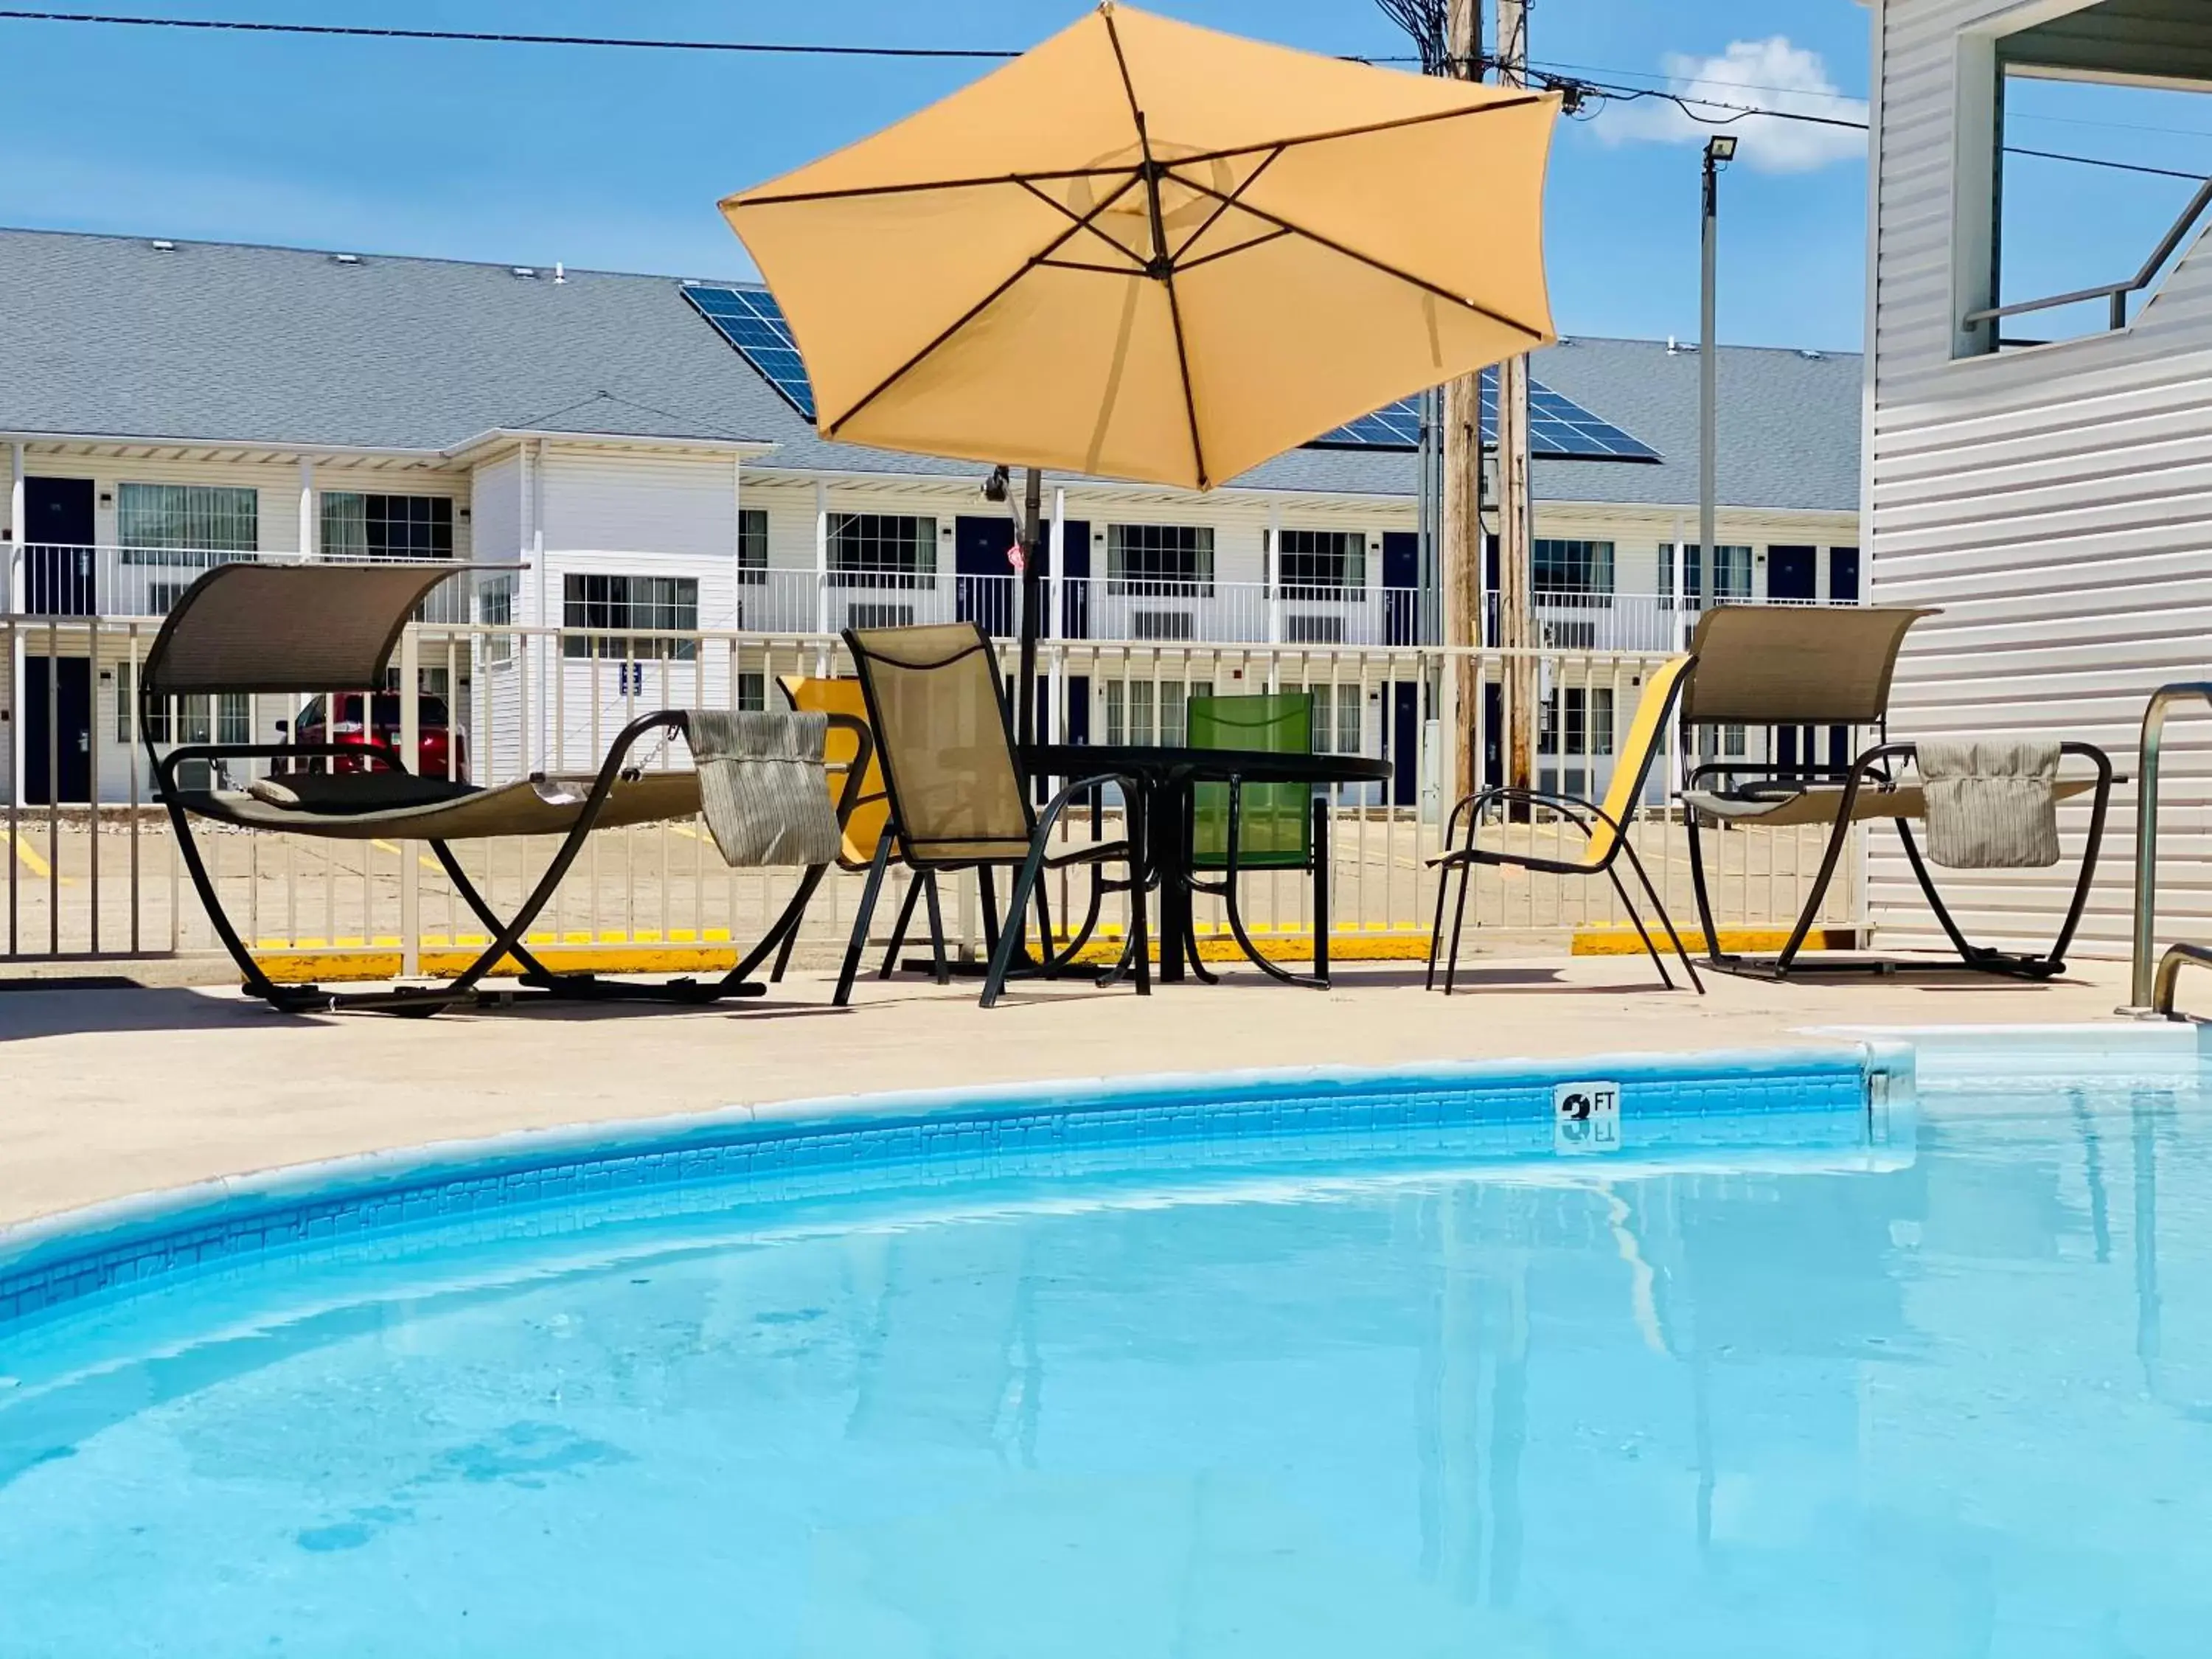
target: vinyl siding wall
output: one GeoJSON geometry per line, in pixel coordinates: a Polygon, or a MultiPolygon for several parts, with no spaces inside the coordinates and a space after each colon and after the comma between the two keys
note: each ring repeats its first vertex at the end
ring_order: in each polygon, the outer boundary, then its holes
{"type": "MultiPolygon", "coordinates": [[[[2131,776],[2143,704],[2161,682],[2204,678],[2212,621],[2212,250],[2199,241],[2128,331],[1992,356],[1953,358],[1956,319],[1973,305],[1974,258],[1954,254],[1971,240],[1968,191],[1988,185],[1972,165],[1954,166],[1959,145],[1973,148],[1971,35],[2027,13],[1987,0],[1885,0],[1874,11],[1880,119],[1875,191],[1869,441],[1867,449],[1869,592],[1875,603],[1942,607],[1909,635],[1891,701],[1898,736],[2057,733],[2096,742],[2131,776]]],[[[2162,808],[2160,905],[2166,933],[2202,932],[2212,919],[2212,718],[2181,714],[2169,738],[2162,808]]],[[[1987,941],[2031,942],[2047,935],[2062,909],[2069,869],[1948,877],[1964,927],[1987,941]]],[[[2124,956],[2129,933],[2134,801],[2120,789],[2080,954],[2124,956]]],[[[1869,852],[1869,902],[1887,944],[1941,944],[1893,836],[1877,830],[1869,852]]],[[[2068,858],[2077,857],[2088,813],[2080,805],[2061,810],[2068,858]]],[[[2148,250],[2112,249],[2116,277],[2148,250]]]]}

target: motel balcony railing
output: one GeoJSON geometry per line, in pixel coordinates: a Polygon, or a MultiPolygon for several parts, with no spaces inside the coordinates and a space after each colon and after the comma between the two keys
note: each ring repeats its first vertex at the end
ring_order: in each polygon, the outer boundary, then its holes
{"type": "MultiPolygon", "coordinates": [[[[0,544],[0,567],[15,562],[14,586],[0,587],[0,611],[8,611],[10,593],[20,595],[19,613],[28,617],[140,618],[163,617],[190,584],[210,568],[240,562],[297,563],[301,558],[297,553],[197,548],[149,548],[30,543],[16,550],[0,544]]],[[[422,622],[452,624],[474,620],[470,575],[458,571],[454,579],[434,589],[418,614],[422,622]]],[[[390,562],[415,556],[336,555],[315,555],[318,562],[390,562]]]]}
{"type": "MultiPolygon", "coordinates": [[[[558,553],[596,570],[690,580],[696,585],[672,610],[569,615],[559,577],[542,602],[562,611],[558,623],[617,634],[648,628],[701,627],[769,635],[833,635],[842,629],[975,620],[1000,639],[1017,635],[1020,584],[1012,574],[720,565],[702,556],[595,550],[558,553]]],[[[1043,636],[1062,640],[1303,647],[1420,647],[1443,643],[1437,598],[1412,587],[1327,580],[1269,582],[1109,574],[1048,578],[1043,636]]],[[[27,617],[161,618],[193,580],[211,568],[245,561],[295,562],[294,553],[34,544],[21,547],[13,588],[0,588],[0,606],[27,617]]],[[[1701,605],[1651,592],[1537,592],[1528,648],[1559,651],[1674,652],[1683,648],[1701,605]]],[[[420,620],[435,624],[501,624],[526,616],[537,602],[525,564],[508,573],[482,568],[458,573],[427,599],[420,620]]],[[[1486,595],[1481,646],[1504,644],[1499,599],[1486,595]]],[[[1722,603],[1770,602],[1750,596],[1723,596],[1722,603]]]]}

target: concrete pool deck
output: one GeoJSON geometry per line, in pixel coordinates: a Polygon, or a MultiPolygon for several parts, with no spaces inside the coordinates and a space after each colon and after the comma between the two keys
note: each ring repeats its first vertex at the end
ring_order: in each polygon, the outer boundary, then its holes
{"type": "Polygon", "coordinates": [[[1708,975],[1709,996],[1659,989],[1640,957],[1484,959],[1461,972],[1462,994],[1448,1000],[1421,990],[1419,963],[1344,964],[1327,994],[1275,985],[1248,969],[1230,970],[1220,985],[1160,988],[1150,1000],[1073,983],[1025,990],[988,1013],[975,1006],[974,982],[863,981],[848,1011],[829,1006],[830,976],[798,971],[768,1000],[698,1009],[531,1007],[405,1021],[367,1015],[285,1017],[229,991],[178,987],[103,990],[10,988],[0,994],[0,1225],[131,1194],[337,1156],[561,1125],[650,1117],[795,1097],[1033,1079],[1266,1066],[1686,1051],[1786,1043],[1808,1027],[1872,1024],[2033,1024],[2105,1019],[2124,998],[2126,964],[2084,962],[2062,981],[2039,985],[1957,975],[1834,978],[1777,985],[1708,975]]]}

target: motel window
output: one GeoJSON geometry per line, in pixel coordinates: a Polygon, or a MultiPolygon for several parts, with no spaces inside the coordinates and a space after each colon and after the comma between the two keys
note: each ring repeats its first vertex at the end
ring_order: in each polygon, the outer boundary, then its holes
{"type": "Polygon", "coordinates": [[[1558,687],[1541,707],[1539,748],[1544,753],[1578,757],[1611,756],[1614,749],[1615,695],[1612,688],[1558,687]]]}
{"type": "Polygon", "coordinates": [[[1362,752],[1364,702],[1364,694],[1359,685],[1332,685],[1323,684],[1305,688],[1313,697],[1312,741],[1316,753],[1355,755],[1362,752]]]}
{"type": "MultiPolygon", "coordinates": [[[[507,574],[483,578],[477,589],[477,620],[482,626],[494,628],[512,626],[515,577],[507,574]]],[[[513,660],[515,641],[511,635],[489,635],[485,643],[486,662],[495,665],[513,660]]]]}
{"type": "Polygon", "coordinates": [[[933,517],[834,512],[829,515],[829,566],[832,585],[843,587],[880,588],[914,588],[934,585],[937,568],[937,521],[933,517]]]}
{"type": "MultiPolygon", "coordinates": [[[[1685,587],[1691,609],[1708,599],[1716,603],[1748,599],[1752,595],[1753,548],[1747,544],[1719,544],[1715,549],[1714,573],[1710,594],[1706,590],[1701,549],[1694,544],[1683,546],[1681,556],[1685,587]]],[[[1658,549],[1658,592],[1664,599],[1674,599],[1675,548],[1672,543],[1662,543],[1658,549]]]]}
{"type": "Polygon", "coordinates": [[[1610,605],[1614,586],[1614,544],[1609,541],[1537,538],[1532,547],[1533,590],[1538,603],[1558,605],[1610,605]]]}
{"type": "Polygon", "coordinates": [[[571,658],[605,658],[629,660],[655,659],[692,659],[697,655],[696,640],[630,636],[629,629],[653,629],[695,632],[698,625],[697,581],[692,578],[571,574],[563,578],[563,655],[571,658]]]}
{"type": "Polygon", "coordinates": [[[251,488],[132,483],[125,482],[117,490],[118,537],[125,563],[202,565],[211,562],[191,557],[198,553],[252,553],[258,550],[258,491],[251,488]]]}
{"type": "Polygon", "coordinates": [[[1109,525],[1107,538],[1109,592],[1119,594],[1190,597],[1211,596],[1214,587],[1214,536],[1211,526],[1109,525]]]}
{"type": "Polygon", "coordinates": [[[320,515],[321,552],[331,558],[403,559],[450,559],[453,555],[453,504],[450,497],[332,491],[322,493],[320,515]]]}
{"type": "Polygon", "coordinates": [[[1284,598],[1294,599],[1330,599],[1364,590],[1366,581],[1366,538],[1364,532],[1285,529],[1279,532],[1279,580],[1284,598]]]}
{"type": "MultiPolygon", "coordinates": [[[[158,700],[148,714],[143,736],[156,744],[222,743],[246,744],[253,741],[251,695],[245,693],[222,693],[212,698],[204,693],[158,700]]],[[[116,667],[116,741],[126,745],[141,740],[142,733],[134,725],[137,714],[133,664],[125,661],[116,667]]]]}
{"type": "Polygon", "coordinates": [[[766,582],[769,561],[769,538],[768,514],[764,509],[747,508],[739,511],[738,544],[738,582],[745,586],[763,585],[766,582]]]}
{"type": "Polygon", "coordinates": [[[1103,688],[1106,733],[1105,743],[1177,746],[1187,739],[1187,702],[1191,696],[1209,696],[1213,690],[1210,682],[1128,680],[1109,680],[1103,688]]]}

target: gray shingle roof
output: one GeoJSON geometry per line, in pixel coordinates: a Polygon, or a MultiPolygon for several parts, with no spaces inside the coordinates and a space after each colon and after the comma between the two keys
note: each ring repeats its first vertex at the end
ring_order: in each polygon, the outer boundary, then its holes
{"type": "MultiPolygon", "coordinates": [[[[824,442],[691,308],[670,277],[580,271],[522,278],[505,266],[369,255],[343,264],[323,252],[184,241],[165,252],[144,239],[0,229],[0,432],[441,451],[498,428],[659,439],[773,441],[768,468],[966,476],[975,465],[824,442]]],[[[1735,506],[1854,510],[1858,498],[1860,365],[1857,356],[1724,348],[1721,362],[1721,500],[1735,506]]],[[[1543,500],[1668,504],[1695,501],[1697,356],[1650,342],[1581,339],[1539,354],[1535,375],[1660,450],[1664,464],[1538,463],[1534,483],[1543,500]]],[[[1265,464],[1237,483],[1252,487],[1332,493],[1411,494],[1414,469],[1408,455],[1299,450],[1265,464]]]]}

